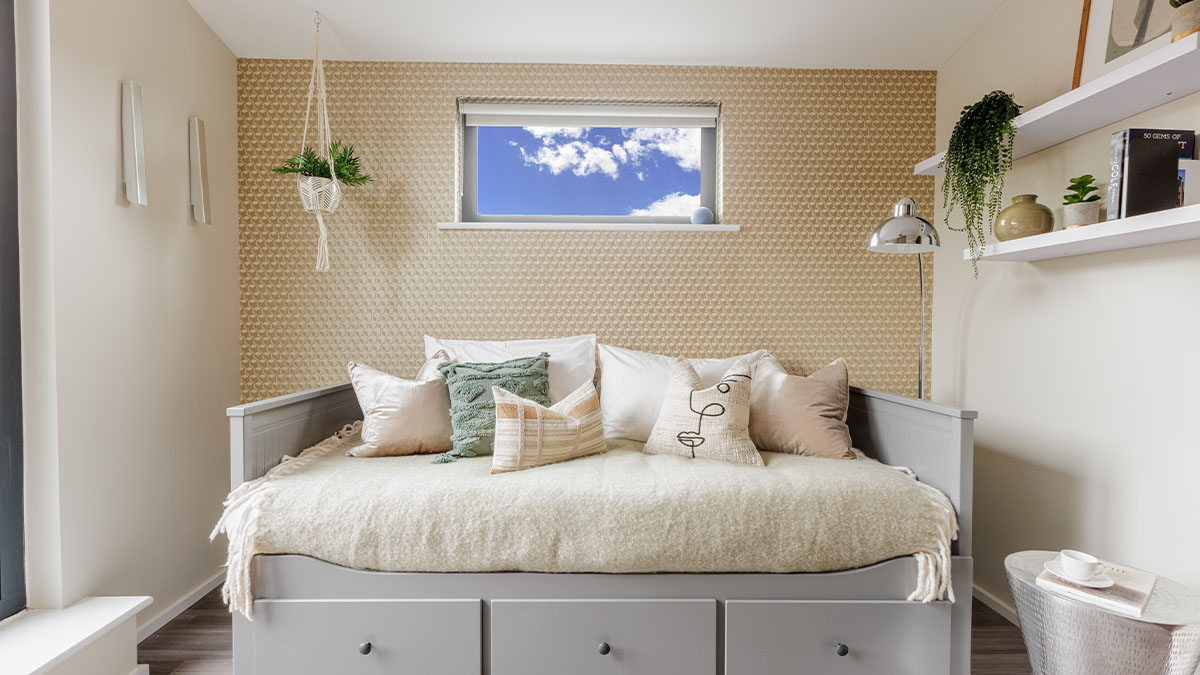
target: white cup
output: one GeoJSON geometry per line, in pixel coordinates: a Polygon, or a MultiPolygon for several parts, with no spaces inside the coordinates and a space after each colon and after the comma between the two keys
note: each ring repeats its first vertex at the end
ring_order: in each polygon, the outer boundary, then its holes
{"type": "Polygon", "coordinates": [[[1086,553],[1074,550],[1061,550],[1059,558],[1059,563],[1064,572],[1071,578],[1084,581],[1089,581],[1103,572],[1103,564],[1095,557],[1086,553]]]}

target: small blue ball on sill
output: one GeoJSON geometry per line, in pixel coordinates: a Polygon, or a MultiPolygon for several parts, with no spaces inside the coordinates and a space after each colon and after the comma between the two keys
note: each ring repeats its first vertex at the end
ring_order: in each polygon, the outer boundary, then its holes
{"type": "Polygon", "coordinates": [[[700,207],[693,212],[690,219],[692,224],[703,225],[714,224],[714,214],[708,207],[700,207]]]}

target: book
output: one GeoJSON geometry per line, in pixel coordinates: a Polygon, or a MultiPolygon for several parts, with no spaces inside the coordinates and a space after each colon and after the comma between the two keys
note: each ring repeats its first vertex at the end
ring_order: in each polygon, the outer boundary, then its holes
{"type": "Polygon", "coordinates": [[[1136,618],[1141,618],[1157,580],[1156,575],[1145,571],[1104,562],[1104,573],[1111,577],[1115,583],[1110,587],[1102,589],[1083,586],[1043,569],[1035,581],[1038,586],[1076,600],[1094,605],[1119,614],[1136,618]]]}
{"type": "Polygon", "coordinates": [[[1186,206],[1200,204],[1200,160],[1179,160],[1180,206],[1186,206]]]}
{"type": "Polygon", "coordinates": [[[1122,218],[1174,208],[1178,206],[1178,160],[1183,159],[1192,159],[1195,149],[1195,130],[1129,129],[1126,134],[1123,169],[1120,212],[1122,218]]]}
{"type": "Polygon", "coordinates": [[[1121,194],[1123,185],[1124,161],[1126,141],[1128,130],[1115,132],[1112,136],[1110,155],[1109,180],[1107,198],[1107,220],[1115,220],[1121,218],[1121,194]]]}

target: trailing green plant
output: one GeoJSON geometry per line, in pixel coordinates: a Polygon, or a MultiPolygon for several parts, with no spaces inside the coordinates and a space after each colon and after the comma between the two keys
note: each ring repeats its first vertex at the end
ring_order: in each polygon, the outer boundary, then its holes
{"type": "Polygon", "coordinates": [[[1094,185],[1094,176],[1088,174],[1078,177],[1069,179],[1068,194],[1064,196],[1064,200],[1063,205],[1069,205],[1097,201],[1101,199],[1100,194],[1094,194],[1099,188],[1094,185]]]}
{"type": "Polygon", "coordinates": [[[989,231],[1001,206],[1005,174],[1011,168],[1015,130],[1013,120],[1019,113],[1020,107],[1008,93],[997,90],[986,95],[979,101],[964,108],[953,130],[941,165],[945,170],[942,192],[946,224],[951,230],[966,232],[975,275],[978,278],[978,262],[989,231]],[[962,227],[951,226],[951,216],[955,207],[961,209],[964,221],[962,227]],[[984,229],[985,215],[989,229],[984,229]]]}
{"type": "Polygon", "coordinates": [[[1171,6],[1175,8],[1179,8],[1184,5],[1192,1],[1193,0],[1169,0],[1171,6]]]}
{"type": "MultiPolygon", "coordinates": [[[[343,144],[341,140],[335,140],[330,144],[328,157],[332,158],[338,182],[348,186],[358,186],[371,181],[372,177],[361,172],[360,161],[352,145],[343,144]]],[[[300,153],[289,158],[280,166],[273,169],[274,173],[287,174],[299,174],[305,176],[329,178],[331,174],[328,160],[318,155],[311,147],[305,146],[300,153]]]]}

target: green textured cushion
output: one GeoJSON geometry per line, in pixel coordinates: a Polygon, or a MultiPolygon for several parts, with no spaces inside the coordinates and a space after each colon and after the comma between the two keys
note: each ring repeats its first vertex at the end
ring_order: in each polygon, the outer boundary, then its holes
{"type": "Polygon", "coordinates": [[[446,378],[450,394],[450,409],[453,449],[434,458],[435,463],[451,462],[458,458],[492,454],[495,423],[495,404],[491,387],[496,386],[512,393],[545,406],[549,406],[548,352],[537,356],[520,358],[498,363],[443,363],[437,367],[446,378]]]}

